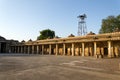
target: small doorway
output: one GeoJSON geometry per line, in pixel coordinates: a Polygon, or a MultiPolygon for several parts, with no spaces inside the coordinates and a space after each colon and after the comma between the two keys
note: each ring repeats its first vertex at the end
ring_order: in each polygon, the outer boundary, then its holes
{"type": "Polygon", "coordinates": [[[107,56],[108,54],[108,48],[104,48],[104,55],[107,56]]]}

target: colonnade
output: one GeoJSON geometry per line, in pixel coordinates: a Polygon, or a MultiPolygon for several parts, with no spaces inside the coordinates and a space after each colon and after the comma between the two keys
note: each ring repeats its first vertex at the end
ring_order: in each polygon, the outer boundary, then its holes
{"type": "MultiPolygon", "coordinates": [[[[69,54],[67,53],[69,52],[71,56],[75,56],[76,54],[76,53],[81,56],[87,56],[85,55],[91,56],[95,56],[97,57],[99,55],[103,55],[103,57],[105,53],[104,49],[104,45],[103,47],[99,47],[98,44],[98,42],[78,42],[80,43],[64,43],[48,44],[40,44],[32,45],[28,44],[30,45],[25,44],[23,45],[19,45],[11,46],[11,52],[14,53],[21,53],[34,54],[38,54],[45,55],[43,54],[56,55],[62,55],[60,54],[65,55],[69,54]],[[92,44],[90,47],[86,44],[92,44]],[[70,50],[67,49],[69,48],[70,50]],[[67,45],[69,44],[69,46],[67,45]],[[79,44],[81,45],[78,45],[79,44]]],[[[113,52],[112,48],[112,43],[111,41],[107,41],[107,47],[108,53],[107,53],[108,55],[106,56],[110,57],[114,57],[114,56],[113,54],[115,51],[116,53],[117,54],[118,54],[118,50],[116,49],[118,49],[116,46],[114,50],[116,50],[113,52]]]]}

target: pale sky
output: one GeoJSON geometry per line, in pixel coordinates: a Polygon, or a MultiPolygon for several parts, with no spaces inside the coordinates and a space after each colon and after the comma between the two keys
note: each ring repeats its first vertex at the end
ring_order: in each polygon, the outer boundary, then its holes
{"type": "Polygon", "coordinates": [[[23,40],[28,41],[29,39],[36,40],[38,35],[39,35],[39,31],[46,29],[50,29],[55,31],[56,35],[57,36],[62,37],[66,37],[72,33],[73,34],[77,36],[78,28],[78,21],[77,16],[85,13],[87,16],[86,22],[87,26],[87,30],[88,32],[92,31],[96,33],[97,34],[101,26],[101,21],[108,16],[112,15],[116,16],[120,14],[120,0],[0,0],[0,36],[2,36],[6,38],[7,39],[13,39],[21,41],[23,40]]]}

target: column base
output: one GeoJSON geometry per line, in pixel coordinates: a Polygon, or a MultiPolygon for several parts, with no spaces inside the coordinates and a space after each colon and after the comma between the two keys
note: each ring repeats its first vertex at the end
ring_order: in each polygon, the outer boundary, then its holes
{"type": "Polygon", "coordinates": [[[86,55],[82,54],[83,57],[86,55]]]}
{"type": "Polygon", "coordinates": [[[118,58],[119,56],[120,55],[116,55],[114,56],[118,58]]]}
{"type": "Polygon", "coordinates": [[[71,55],[74,56],[74,54],[71,55]]]}
{"type": "Polygon", "coordinates": [[[108,58],[112,58],[112,55],[108,55],[108,58]]]}
{"type": "Polygon", "coordinates": [[[98,58],[103,58],[103,55],[97,54],[93,57],[98,58]]]}

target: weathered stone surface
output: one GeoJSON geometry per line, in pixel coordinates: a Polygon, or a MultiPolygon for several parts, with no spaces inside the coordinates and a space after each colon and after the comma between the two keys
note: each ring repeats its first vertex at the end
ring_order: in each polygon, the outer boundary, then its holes
{"type": "Polygon", "coordinates": [[[97,59],[89,57],[85,57],[75,56],[77,57],[69,56],[55,56],[47,55],[25,54],[12,54],[8,56],[8,54],[0,54],[0,80],[120,80],[120,69],[119,71],[120,60],[119,58],[113,59],[97,59]]]}

